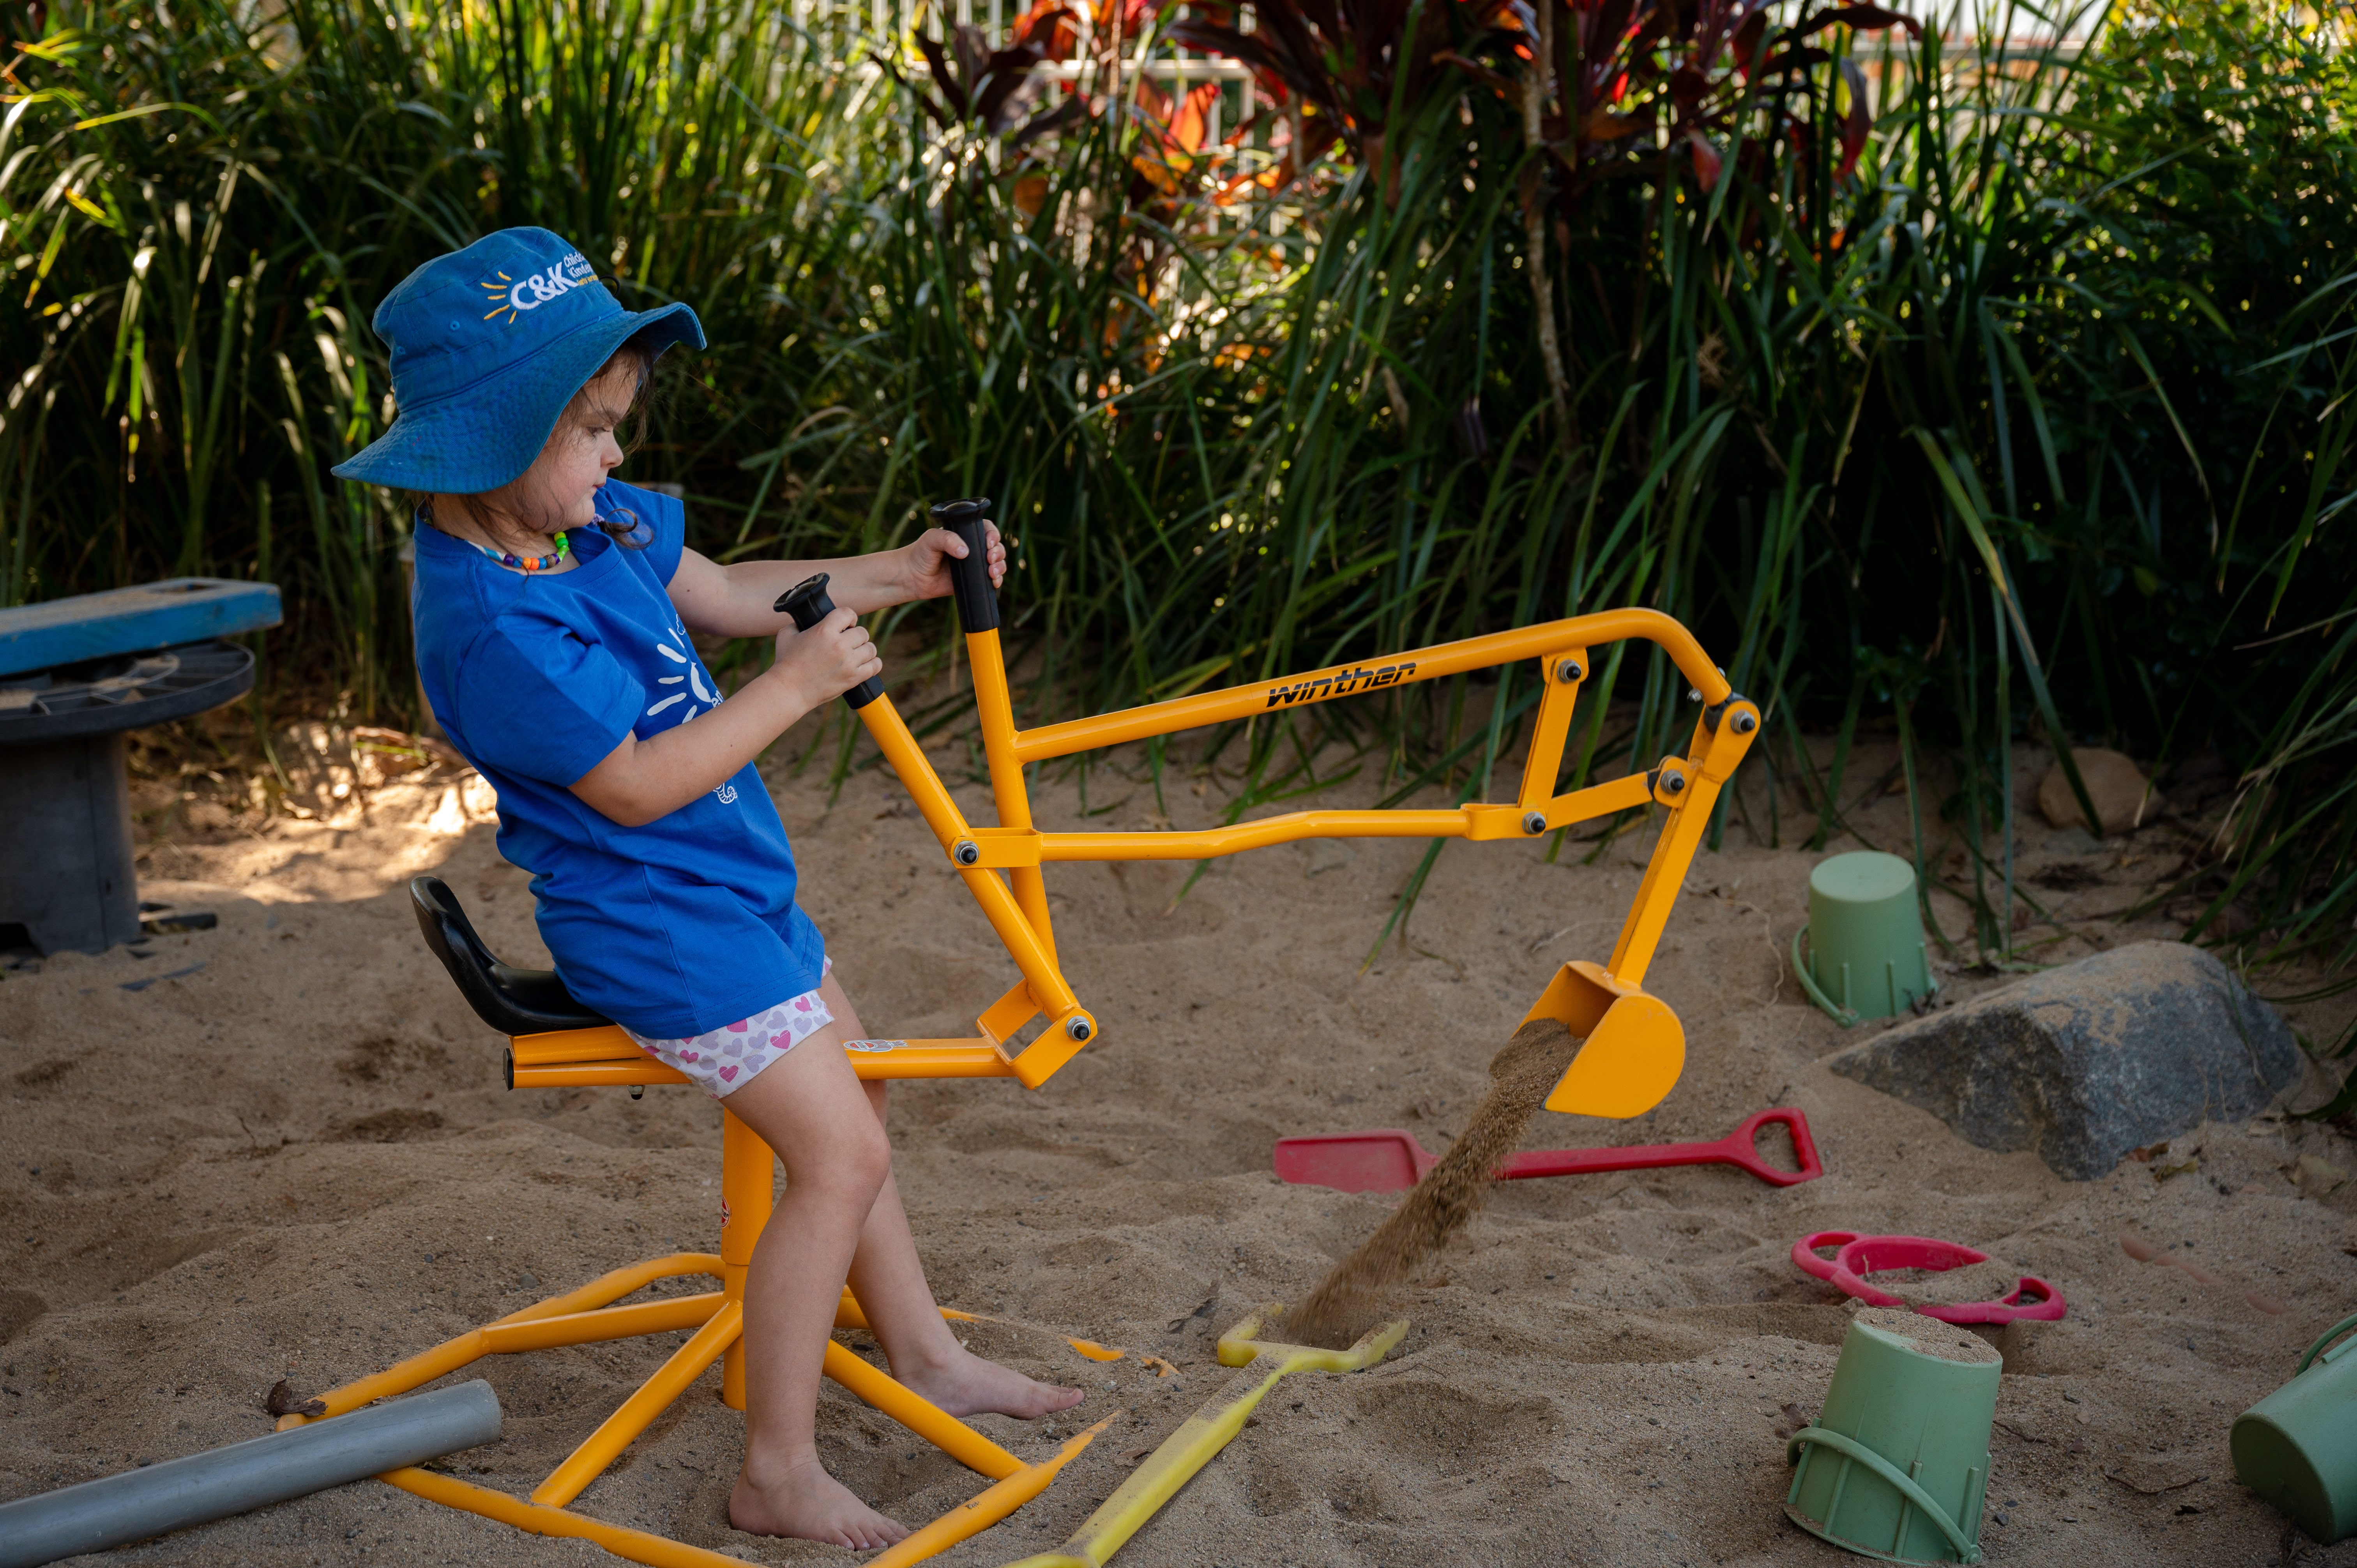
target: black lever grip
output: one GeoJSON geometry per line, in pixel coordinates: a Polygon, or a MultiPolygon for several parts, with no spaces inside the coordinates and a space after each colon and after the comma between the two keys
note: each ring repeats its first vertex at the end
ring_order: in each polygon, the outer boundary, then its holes
{"type": "Polygon", "coordinates": [[[989,576],[985,523],[991,502],[987,497],[950,501],[930,509],[934,523],[953,532],[966,544],[968,554],[963,559],[949,559],[948,564],[958,616],[965,634],[996,629],[1001,625],[996,592],[989,576]]]}
{"type": "MultiPolygon", "coordinates": [[[[817,574],[792,587],[776,600],[772,609],[791,616],[799,630],[806,632],[834,612],[835,607],[827,592],[828,574],[817,574]]],[[[870,677],[843,693],[847,703],[855,711],[866,706],[883,694],[879,678],[870,677]]]]}

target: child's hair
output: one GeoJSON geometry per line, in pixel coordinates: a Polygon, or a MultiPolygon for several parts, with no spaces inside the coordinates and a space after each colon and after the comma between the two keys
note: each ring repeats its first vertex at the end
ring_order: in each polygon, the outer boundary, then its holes
{"type": "MultiPolygon", "coordinates": [[[[619,373],[629,372],[634,381],[629,406],[636,412],[645,396],[656,365],[656,355],[637,338],[626,341],[568,402],[548,437],[551,445],[578,431],[588,417],[591,392],[619,373]]],[[[503,487],[467,498],[472,511],[495,541],[503,531],[527,536],[534,532],[529,513],[533,499],[521,491],[524,475],[503,487]]],[[[647,524],[626,508],[596,519],[599,527],[621,547],[641,550],[652,542],[652,531],[647,524]]],[[[431,521],[431,496],[421,493],[408,496],[411,512],[431,521]]],[[[622,441],[625,455],[634,449],[635,442],[622,441]]]]}

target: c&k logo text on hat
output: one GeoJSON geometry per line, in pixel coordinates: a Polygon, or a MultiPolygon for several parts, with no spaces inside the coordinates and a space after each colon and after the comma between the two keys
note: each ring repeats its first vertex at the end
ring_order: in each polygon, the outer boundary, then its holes
{"type": "Polygon", "coordinates": [[[483,319],[489,320],[504,314],[511,324],[521,313],[532,311],[575,290],[596,282],[594,271],[578,251],[569,252],[559,262],[539,273],[515,279],[503,271],[497,274],[497,281],[484,280],[481,285],[495,302],[483,319]]]}

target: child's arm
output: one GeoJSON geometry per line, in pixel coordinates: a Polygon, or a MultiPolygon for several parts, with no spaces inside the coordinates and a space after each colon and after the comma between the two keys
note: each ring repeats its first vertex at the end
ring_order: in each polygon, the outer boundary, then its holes
{"type": "Polygon", "coordinates": [[[847,608],[840,607],[805,634],[788,628],[779,635],[776,662],[708,713],[643,741],[631,735],[571,788],[582,801],[622,827],[640,826],[677,810],[726,781],[799,719],[882,669],[872,640],[847,608]]]}
{"type": "MultiPolygon", "coordinates": [[[[746,562],[722,566],[691,550],[685,551],[667,591],[687,628],[712,636],[746,637],[776,634],[791,621],[772,607],[778,596],[816,572],[827,573],[829,596],[837,606],[861,615],[910,600],[945,596],[952,591],[947,559],[965,556],[965,543],[948,530],[935,528],[902,549],[837,560],[746,562]]],[[[994,585],[1003,580],[1006,557],[996,525],[985,524],[987,559],[994,585]]]]}

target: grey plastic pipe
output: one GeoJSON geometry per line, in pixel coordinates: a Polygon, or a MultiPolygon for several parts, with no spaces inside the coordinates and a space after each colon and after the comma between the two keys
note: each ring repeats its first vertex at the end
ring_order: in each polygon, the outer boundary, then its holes
{"type": "Polygon", "coordinates": [[[452,1388],[388,1402],[338,1417],[0,1505],[0,1568],[27,1568],[216,1520],[490,1442],[500,1436],[502,1412],[490,1384],[478,1380],[452,1388]]]}

